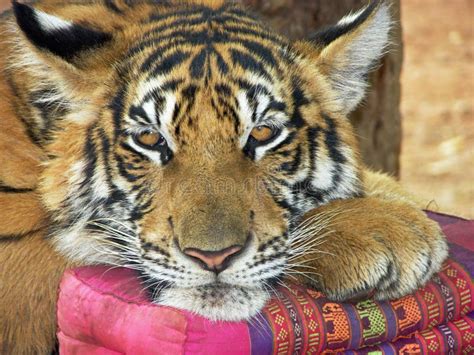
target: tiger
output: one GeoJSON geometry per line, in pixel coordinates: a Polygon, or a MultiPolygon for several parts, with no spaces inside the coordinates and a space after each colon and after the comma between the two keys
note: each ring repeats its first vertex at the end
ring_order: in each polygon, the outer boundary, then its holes
{"type": "Polygon", "coordinates": [[[294,281],[324,293],[333,302],[365,297],[381,300],[397,298],[414,291],[438,271],[447,254],[447,244],[440,228],[426,216],[416,198],[404,190],[392,177],[368,169],[361,161],[356,134],[347,116],[365,97],[368,75],[388,48],[391,25],[389,1],[376,0],[308,38],[293,42],[276,33],[244,6],[223,0],[150,1],[103,0],[42,0],[27,4],[14,1],[12,10],[2,15],[0,34],[0,221],[0,350],[9,354],[49,353],[55,346],[55,305],[60,277],[68,267],[103,264],[133,268],[154,303],[186,310],[215,321],[249,321],[261,310],[279,285],[294,281]]]}

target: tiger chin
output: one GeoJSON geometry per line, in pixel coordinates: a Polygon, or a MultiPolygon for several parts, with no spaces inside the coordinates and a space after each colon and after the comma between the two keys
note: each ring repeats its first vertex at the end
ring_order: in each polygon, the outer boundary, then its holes
{"type": "Polygon", "coordinates": [[[188,310],[214,320],[249,320],[260,311],[275,289],[286,282],[299,282],[324,292],[331,300],[347,300],[373,294],[376,299],[397,298],[415,290],[438,271],[447,254],[447,244],[438,226],[427,218],[413,198],[388,176],[368,171],[361,162],[357,140],[347,116],[360,103],[366,91],[368,74],[387,49],[391,22],[388,2],[376,1],[305,40],[291,42],[266,27],[260,20],[236,4],[217,0],[187,1],[44,1],[29,5],[13,2],[13,12],[3,15],[0,33],[1,144],[0,199],[8,208],[0,210],[0,282],[0,338],[4,350],[11,353],[45,352],[54,344],[55,328],[54,316],[56,291],[62,271],[68,266],[106,263],[135,269],[154,302],[188,310]]]}

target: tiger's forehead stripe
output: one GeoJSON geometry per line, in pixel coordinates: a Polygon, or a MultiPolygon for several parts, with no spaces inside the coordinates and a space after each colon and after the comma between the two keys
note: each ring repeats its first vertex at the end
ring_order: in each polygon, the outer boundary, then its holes
{"type": "Polygon", "coordinates": [[[283,58],[275,59],[274,49],[288,46],[282,39],[275,35],[270,35],[268,31],[252,17],[229,4],[216,9],[212,9],[200,6],[194,9],[172,10],[168,13],[151,16],[148,22],[143,25],[151,28],[144,33],[141,41],[127,53],[129,57],[146,53],[139,70],[148,72],[150,76],[167,73],[180,64],[191,58],[190,71],[192,77],[199,77],[205,74],[204,65],[209,65],[209,57],[212,56],[221,72],[226,75],[230,64],[239,65],[244,69],[251,70],[270,79],[267,66],[279,71],[277,63],[283,58]],[[220,44],[233,47],[229,49],[229,58],[233,63],[228,62],[217,49],[220,44]]]}

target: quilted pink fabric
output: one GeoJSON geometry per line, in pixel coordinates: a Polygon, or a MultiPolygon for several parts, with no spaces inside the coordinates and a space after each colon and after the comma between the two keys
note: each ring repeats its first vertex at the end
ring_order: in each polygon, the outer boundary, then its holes
{"type": "Polygon", "coordinates": [[[186,312],[166,307],[160,307],[150,304],[141,288],[137,277],[131,270],[123,268],[110,269],[110,267],[86,267],[67,271],[61,284],[58,306],[58,321],[60,328],[58,335],[61,354],[90,354],[94,355],[125,354],[217,354],[223,352],[227,354],[245,354],[250,352],[248,332],[245,323],[214,323],[186,312]]]}

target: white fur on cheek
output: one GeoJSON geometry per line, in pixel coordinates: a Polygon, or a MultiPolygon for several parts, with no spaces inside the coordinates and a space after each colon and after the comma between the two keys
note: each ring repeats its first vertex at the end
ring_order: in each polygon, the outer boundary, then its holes
{"type": "Polygon", "coordinates": [[[334,161],[327,156],[327,155],[320,151],[318,151],[315,158],[315,163],[316,169],[314,173],[314,178],[312,182],[313,186],[319,189],[324,190],[330,189],[333,185],[333,174],[335,167],[334,161]]]}

